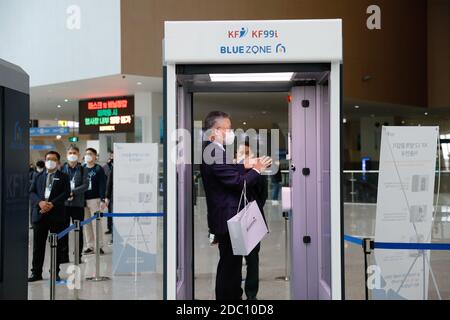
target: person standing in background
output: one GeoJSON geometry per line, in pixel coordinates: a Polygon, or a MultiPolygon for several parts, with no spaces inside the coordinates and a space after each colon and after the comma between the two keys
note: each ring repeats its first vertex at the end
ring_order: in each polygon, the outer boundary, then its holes
{"type": "MultiPolygon", "coordinates": [[[[111,214],[113,211],[113,171],[114,173],[113,167],[113,163],[111,159],[111,163],[110,172],[107,179],[106,192],[105,197],[106,205],[108,206],[108,210],[111,214]]],[[[111,231],[110,233],[113,238],[113,232],[112,231],[113,227],[112,218],[108,217],[108,229],[111,231]],[[110,225],[110,221],[109,219],[111,219],[111,223],[110,225]]],[[[113,239],[112,237],[111,240],[109,244],[113,244],[113,239]]]]}
{"type": "Polygon", "coordinates": [[[45,167],[45,162],[42,160],[38,160],[36,163],[36,168],[31,170],[30,171],[30,183],[32,182],[36,175],[44,171],[45,167]]]}
{"type": "MultiPolygon", "coordinates": [[[[86,206],[85,207],[85,220],[90,218],[100,211],[104,210],[106,207],[105,198],[106,180],[106,176],[102,167],[96,163],[97,157],[97,151],[93,148],[87,148],[85,152],[85,162],[84,169],[86,169],[88,177],[88,187],[85,193],[86,206]]],[[[90,254],[94,253],[95,236],[93,231],[96,226],[96,219],[93,222],[85,226],[86,248],[83,253],[86,254],[90,254]]],[[[102,226],[100,225],[99,239],[100,254],[105,254],[102,248],[103,244],[103,235],[102,226]]]]}
{"type": "MultiPolygon", "coordinates": [[[[68,162],[63,165],[61,171],[68,175],[70,180],[70,186],[71,192],[69,198],[65,201],[66,213],[66,219],[65,228],[69,227],[72,218],[72,224],[75,220],[84,221],[84,211],[85,199],[84,194],[88,187],[88,170],[79,163],[79,157],[80,155],[79,148],[73,145],[68,148],[67,157],[68,162]]],[[[62,239],[64,251],[63,252],[65,256],[65,260],[69,261],[69,241],[67,236],[62,239]]],[[[80,231],[80,254],[80,263],[81,261],[81,255],[83,247],[83,229],[81,226],[80,231]]]]}
{"type": "MultiPolygon", "coordinates": [[[[108,212],[112,213],[113,211],[112,206],[112,180],[111,182],[110,189],[111,187],[111,192],[108,194],[108,191],[109,180],[113,169],[113,165],[114,155],[113,151],[109,151],[109,157],[107,162],[103,167],[104,170],[107,177],[107,187],[106,192],[108,195],[106,197],[107,199],[106,201],[108,209],[108,212]]],[[[107,230],[104,234],[112,234],[113,226],[113,218],[111,217],[107,217],[107,230]]]]}
{"type": "MultiPolygon", "coordinates": [[[[257,295],[259,288],[259,260],[260,242],[245,258],[247,270],[244,289],[246,296],[248,300],[257,300],[257,295]]],[[[267,180],[264,175],[260,175],[257,181],[252,188],[248,188],[247,192],[248,200],[251,201],[255,200],[265,221],[264,208],[268,195],[267,180]]],[[[239,163],[243,164],[245,161],[249,161],[255,158],[254,154],[248,143],[246,143],[239,146],[236,159],[238,164],[239,163]]]]}
{"type": "Polygon", "coordinates": [[[281,186],[282,179],[281,170],[278,170],[272,177],[271,185],[272,191],[272,204],[274,205],[278,205],[279,203],[278,198],[279,200],[279,194],[281,186]]]}
{"type": "MultiPolygon", "coordinates": [[[[49,233],[59,233],[64,230],[65,212],[64,202],[70,196],[70,188],[69,177],[57,169],[60,162],[60,156],[58,152],[54,151],[48,151],[45,157],[45,164],[46,170],[38,174],[33,181],[30,187],[30,199],[32,211],[33,237],[33,244],[32,273],[28,280],[30,282],[42,280],[42,275],[46,246],[49,233]]],[[[61,241],[62,240],[58,240],[57,249],[57,275],[56,280],[60,280],[59,273],[60,269],[59,266],[64,258],[62,252],[63,247],[61,241]]]]}

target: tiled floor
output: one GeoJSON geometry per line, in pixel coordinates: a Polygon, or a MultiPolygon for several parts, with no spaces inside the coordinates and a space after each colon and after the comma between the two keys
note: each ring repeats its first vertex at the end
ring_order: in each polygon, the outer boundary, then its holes
{"type": "MultiPolygon", "coordinates": [[[[159,232],[157,272],[148,274],[121,276],[112,276],[111,268],[112,260],[111,247],[105,247],[106,254],[101,257],[101,275],[110,276],[111,280],[98,283],[82,281],[78,296],[82,299],[98,299],[102,300],[117,299],[162,299],[162,232],[159,232]]],[[[289,282],[274,279],[284,275],[284,222],[278,205],[272,205],[269,200],[265,210],[271,233],[263,241],[260,254],[260,284],[259,299],[289,299],[289,282]]],[[[218,259],[218,248],[210,246],[207,237],[205,199],[200,197],[195,212],[195,299],[214,299],[214,287],[215,271],[218,259]]],[[[364,294],[363,256],[361,247],[346,243],[345,248],[345,285],[347,299],[364,299],[364,294]]],[[[345,204],[345,232],[350,235],[357,236],[373,236],[374,231],[375,205],[357,205],[345,204]]],[[[443,299],[450,299],[450,278],[447,274],[450,270],[450,251],[440,251],[431,253],[431,263],[441,295],[443,299]]],[[[443,206],[436,215],[433,231],[433,242],[450,242],[450,212],[449,207],[443,206]]],[[[49,299],[49,273],[44,271],[44,280],[29,285],[29,299],[49,299]]],[[[81,268],[82,278],[93,275],[95,267],[95,255],[85,257],[81,268]]],[[[56,299],[74,299],[74,291],[69,289],[63,284],[57,284],[56,299]]],[[[429,293],[429,299],[434,299],[438,297],[435,289],[430,278],[429,293]]],[[[450,195],[441,195],[440,204],[450,204],[450,195]]],[[[48,270],[49,253],[47,249],[46,264],[43,270],[48,270]]],[[[162,220],[157,227],[162,231],[162,220]]],[[[70,265],[63,265],[63,271],[70,265]]],[[[245,278],[245,265],[242,273],[245,278]]],[[[61,272],[63,278],[68,277],[61,272]]]]}

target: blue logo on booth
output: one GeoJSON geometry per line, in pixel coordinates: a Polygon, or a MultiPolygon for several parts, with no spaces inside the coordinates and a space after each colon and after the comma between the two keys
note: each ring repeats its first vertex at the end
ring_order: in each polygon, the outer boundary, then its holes
{"type": "Polygon", "coordinates": [[[286,53],[286,47],[280,43],[278,44],[277,44],[276,48],[276,52],[279,53],[286,53]]]}
{"type": "Polygon", "coordinates": [[[239,33],[239,38],[245,37],[248,32],[248,28],[242,27],[239,33]]]}

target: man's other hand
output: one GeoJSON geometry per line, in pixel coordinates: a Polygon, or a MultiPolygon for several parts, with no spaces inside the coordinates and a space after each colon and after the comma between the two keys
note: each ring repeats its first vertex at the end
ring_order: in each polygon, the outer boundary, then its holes
{"type": "Polygon", "coordinates": [[[265,156],[263,157],[255,159],[257,160],[253,168],[259,171],[260,172],[264,171],[266,169],[271,166],[272,162],[272,159],[269,157],[265,156]]]}

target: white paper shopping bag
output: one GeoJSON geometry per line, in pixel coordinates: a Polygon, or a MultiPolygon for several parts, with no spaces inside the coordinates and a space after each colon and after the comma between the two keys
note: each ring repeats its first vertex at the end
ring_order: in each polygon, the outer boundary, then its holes
{"type": "MultiPolygon", "coordinates": [[[[249,254],[263,238],[268,232],[267,226],[256,201],[251,202],[246,204],[244,208],[233,217],[227,221],[228,228],[231,240],[233,252],[234,255],[240,255],[245,256],[249,254]]],[[[243,192],[246,201],[246,187],[244,183],[244,188],[243,192]]]]}

